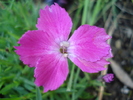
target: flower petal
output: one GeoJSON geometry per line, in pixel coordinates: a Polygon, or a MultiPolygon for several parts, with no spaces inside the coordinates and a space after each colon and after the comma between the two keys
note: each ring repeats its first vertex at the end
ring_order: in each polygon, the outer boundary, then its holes
{"type": "Polygon", "coordinates": [[[63,57],[62,55],[50,54],[46,54],[45,56],[40,59],[37,66],[35,70],[35,75],[34,75],[36,79],[35,82],[36,85],[39,86],[43,86],[44,88],[44,92],[47,92],[49,90],[54,90],[58,88],[59,88],[60,85],[64,83],[63,82],[66,80],[68,73],[68,67],[67,58],[63,57]]]}
{"type": "Polygon", "coordinates": [[[55,48],[55,49],[58,48],[58,45],[54,42],[53,41],[49,35],[45,32],[45,34],[43,31],[38,30],[34,31],[29,31],[24,34],[20,39],[18,43],[21,45],[19,46],[15,46],[16,49],[18,49],[14,51],[19,55],[20,55],[20,59],[24,62],[22,63],[29,65],[31,67],[35,67],[35,66],[40,58],[42,56],[46,53],[49,53],[53,51],[54,53],[54,49],[53,48],[55,48]]]}
{"type": "Polygon", "coordinates": [[[111,38],[110,36],[106,34],[105,30],[103,28],[99,28],[95,26],[83,25],[81,26],[76,30],[75,31],[71,38],[69,39],[70,45],[69,49],[68,47],[68,52],[71,54],[73,54],[79,57],[81,58],[79,59],[85,59],[83,60],[94,62],[101,59],[103,57],[105,57],[109,55],[110,51],[110,47],[106,42],[107,39],[111,38]]]}
{"type": "Polygon", "coordinates": [[[92,73],[97,73],[98,72],[107,69],[104,67],[107,63],[108,64],[110,63],[108,62],[107,61],[103,59],[93,62],[88,61],[81,59],[80,58],[75,56],[76,57],[69,55],[69,59],[83,71],[85,72],[92,73]]]}
{"type": "Polygon", "coordinates": [[[48,6],[47,5],[43,11],[41,8],[40,13],[40,18],[38,18],[38,21],[36,26],[39,30],[43,30],[50,34],[56,39],[58,38],[61,41],[65,41],[67,40],[70,33],[72,27],[72,23],[71,19],[68,14],[65,10],[66,9],[61,8],[58,4],[55,3],[55,5],[51,5],[50,7],[48,6]]]}

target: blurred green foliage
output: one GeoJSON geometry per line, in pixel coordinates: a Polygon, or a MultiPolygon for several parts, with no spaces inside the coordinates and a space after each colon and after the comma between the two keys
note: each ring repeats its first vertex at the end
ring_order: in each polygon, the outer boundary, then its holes
{"type": "MultiPolygon", "coordinates": [[[[34,72],[34,68],[30,68],[22,63],[19,59],[19,56],[15,54],[14,49],[15,51],[14,46],[18,46],[17,42],[20,37],[28,30],[36,30],[35,26],[39,15],[38,13],[40,8],[40,3],[35,4],[32,0],[18,0],[17,2],[14,0],[7,0],[3,1],[0,1],[0,100],[36,100],[41,100],[41,98],[44,100],[73,100],[80,99],[84,100],[93,99],[97,99],[98,86],[102,86],[101,82],[92,79],[98,75],[96,74],[90,74],[81,72],[78,67],[74,67],[73,71],[74,71],[73,77],[71,83],[72,87],[69,92],[68,90],[67,92],[67,86],[70,82],[69,79],[58,89],[54,91],[46,92],[48,93],[42,93],[43,89],[41,86],[41,92],[38,90],[40,89],[35,87],[33,74],[34,72]],[[37,98],[39,97],[40,99],[37,98]]],[[[106,0],[75,0],[74,4],[73,5],[68,11],[72,17],[74,25],[73,30],[75,30],[79,25],[84,24],[88,24],[93,25],[102,17],[105,21],[107,18],[107,12],[112,6],[112,1],[106,0]]],[[[72,64],[73,63],[69,62],[70,70],[72,69],[72,64]]]]}
{"type": "Polygon", "coordinates": [[[0,2],[0,97],[3,98],[8,98],[7,100],[18,100],[22,99],[27,100],[27,98],[35,98],[35,88],[33,75],[33,68],[30,68],[22,64],[23,63],[19,60],[18,55],[15,54],[14,50],[15,50],[13,46],[17,46],[18,45],[17,42],[20,37],[28,30],[32,30],[36,29],[35,26],[38,15],[39,6],[38,8],[31,0],[16,2],[13,0],[7,0],[2,2],[0,2]],[[12,99],[8,99],[10,98],[14,98],[12,99]]]}

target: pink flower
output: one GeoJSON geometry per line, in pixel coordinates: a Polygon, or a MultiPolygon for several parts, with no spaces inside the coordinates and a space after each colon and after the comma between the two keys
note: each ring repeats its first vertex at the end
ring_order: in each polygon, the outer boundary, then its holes
{"type": "Polygon", "coordinates": [[[112,80],[113,82],[114,74],[107,74],[102,77],[102,78],[105,82],[110,83],[112,80]]]}
{"type": "Polygon", "coordinates": [[[100,71],[105,70],[104,66],[110,63],[106,61],[106,59],[112,57],[111,50],[110,46],[106,43],[107,38],[108,39],[112,37],[108,36],[103,28],[99,28],[95,26],[85,25],[80,26],[77,30],[75,30],[73,35],[69,38],[69,35],[72,27],[72,23],[71,19],[66,11],[57,4],[49,6],[46,6],[44,10],[40,10],[40,18],[38,18],[38,21],[36,26],[39,30],[28,31],[22,36],[18,42],[21,45],[14,48],[18,49],[15,51],[19,56],[20,54],[20,60],[22,60],[24,64],[29,65],[29,67],[35,67],[34,75],[35,79],[35,84],[38,86],[43,86],[44,88],[44,92],[46,92],[49,90],[54,90],[58,88],[66,79],[69,71],[67,59],[69,58],[73,63],[79,67],[82,71],[90,73],[96,73],[100,71]]]}

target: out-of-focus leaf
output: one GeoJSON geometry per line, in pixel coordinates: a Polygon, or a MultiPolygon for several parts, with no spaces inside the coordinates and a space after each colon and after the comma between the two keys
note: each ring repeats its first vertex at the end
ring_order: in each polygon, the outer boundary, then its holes
{"type": "Polygon", "coordinates": [[[2,81],[0,81],[0,90],[3,85],[5,83],[2,81]]]}
{"type": "Polygon", "coordinates": [[[133,82],[130,77],[120,66],[120,65],[113,60],[110,60],[112,69],[113,69],[113,71],[119,80],[124,84],[129,87],[133,89],[133,82]]]}
{"type": "Polygon", "coordinates": [[[42,100],[42,98],[39,87],[36,87],[36,100],[42,100]]]}
{"type": "Polygon", "coordinates": [[[14,90],[18,92],[20,95],[24,95],[28,94],[28,90],[27,92],[26,89],[23,87],[17,86],[19,87],[15,87],[14,90]]]}
{"type": "Polygon", "coordinates": [[[0,100],[21,100],[21,98],[0,98],[0,100]]]}
{"type": "Polygon", "coordinates": [[[8,85],[1,89],[0,92],[2,94],[6,94],[10,92],[9,90],[16,86],[16,84],[12,83],[8,85]]]}
{"type": "Polygon", "coordinates": [[[35,87],[28,84],[24,84],[24,87],[28,90],[30,91],[35,88],[35,87]]]}

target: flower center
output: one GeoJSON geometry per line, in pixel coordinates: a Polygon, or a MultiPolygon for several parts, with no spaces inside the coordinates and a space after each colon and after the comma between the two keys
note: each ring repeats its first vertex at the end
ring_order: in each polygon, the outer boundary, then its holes
{"type": "Polygon", "coordinates": [[[65,47],[61,47],[60,50],[61,53],[63,54],[67,53],[67,48],[65,47]]]}
{"type": "Polygon", "coordinates": [[[69,42],[65,41],[61,41],[63,42],[60,42],[60,53],[62,53],[64,57],[68,57],[67,49],[69,46],[69,42]]]}

